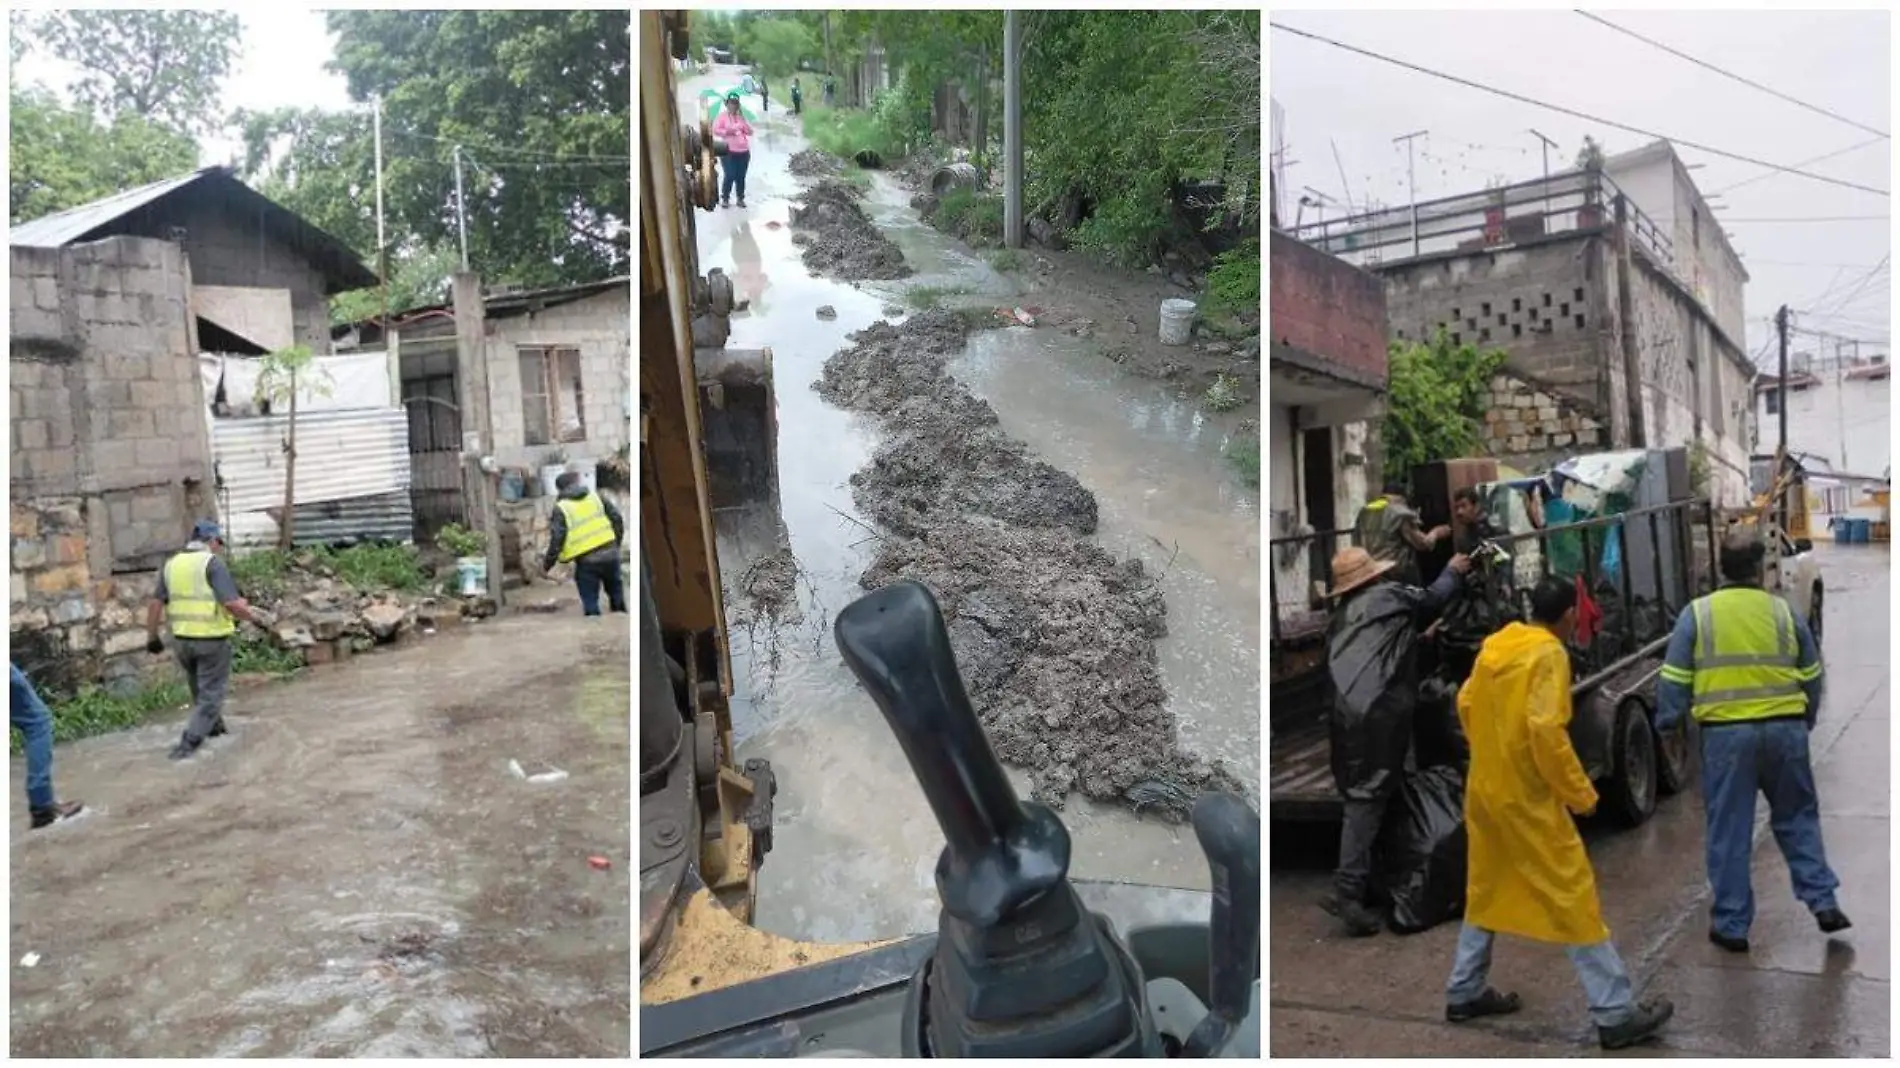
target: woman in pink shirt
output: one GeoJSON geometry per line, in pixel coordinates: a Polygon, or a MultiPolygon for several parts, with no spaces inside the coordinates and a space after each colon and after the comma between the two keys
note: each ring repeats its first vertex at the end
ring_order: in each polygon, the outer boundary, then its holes
{"type": "Polygon", "coordinates": [[[739,208],[746,208],[745,193],[746,176],[750,160],[749,142],[754,130],[741,114],[740,95],[731,92],[726,98],[726,109],[714,122],[712,130],[714,136],[722,138],[727,146],[721,197],[721,206],[730,207],[732,195],[736,188],[739,208]]]}

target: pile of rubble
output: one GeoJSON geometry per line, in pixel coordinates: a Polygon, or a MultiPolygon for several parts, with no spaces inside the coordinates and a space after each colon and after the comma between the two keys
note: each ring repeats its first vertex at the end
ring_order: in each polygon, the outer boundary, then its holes
{"type": "Polygon", "coordinates": [[[809,271],[847,281],[902,279],[913,274],[900,249],[875,225],[859,203],[860,192],[844,182],[828,179],[816,183],[801,195],[805,206],[793,208],[790,215],[794,244],[801,248],[801,259],[809,271]]]}
{"type": "Polygon", "coordinates": [[[491,599],[444,596],[435,589],[412,591],[359,589],[341,578],[323,562],[308,554],[299,556],[284,576],[284,592],[253,597],[253,603],[275,616],[268,635],[278,647],[300,653],[310,665],[329,663],[384,645],[395,645],[459,624],[463,619],[493,615],[496,609],[491,599]]]}

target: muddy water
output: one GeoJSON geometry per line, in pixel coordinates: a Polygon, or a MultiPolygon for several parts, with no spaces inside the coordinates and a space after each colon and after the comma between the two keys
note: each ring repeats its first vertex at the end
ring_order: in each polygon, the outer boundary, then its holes
{"type": "Polygon", "coordinates": [[[85,800],[91,812],[67,825],[11,836],[10,1046],[14,1056],[628,1056],[629,1046],[629,645],[625,616],[583,621],[578,615],[515,617],[439,635],[412,649],[360,658],[299,681],[236,691],[226,712],[232,731],[187,764],[164,759],[176,722],[60,746],[54,774],[62,796],[85,800]],[[511,775],[511,759],[531,774],[559,767],[566,780],[536,785],[511,775]],[[40,956],[32,969],[17,964],[29,951],[40,956]]]}
{"type": "MultiPolygon", "coordinates": [[[[863,592],[856,581],[868,562],[871,536],[852,503],[848,478],[867,462],[876,440],[864,419],[823,402],[811,388],[826,358],[916,287],[956,292],[949,302],[991,306],[1013,298],[1016,287],[977,256],[924,225],[907,205],[909,194],[880,174],[866,192],[865,207],[919,273],[901,282],[851,284],[808,276],[791,241],[787,206],[802,184],[785,169],[788,158],[807,144],[778,108],[757,118],[746,209],[698,214],[701,267],[727,269],[750,309],[733,317],[731,347],[771,347],[775,356],[783,514],[801,574],[802,623],[734,635],[735,717],[742,756],[770,758],[779,777],[775,848],[761,872],[758,923],[772,932],[805,939],[844,940],[907,934],[935,927],[937,907],[931,872],[943,842],[894,739],[833,648],[828,627],[837,610],[863,592]],[[829,322],[814,315],[825,304],[838,312],[829,322]]],[[[1164,573],[1171,636],[1159,645],[1161,666],[1185,739],[1257,778],[1259,744],[1257,495],[1239,485],[1219,455],[1232,421],[1205,416],[1158,384],[1127,378],[1076,340],[1048,330],[979,331],[956,373],[995,406],[1006,430],[1082,481],[1100,500],[1103,543],[1164,573]]],[[[1063,815],[1074,837],[1073,873],[1079,877],[1206,889],[1208,872],[1190,831],[1074,799],[1063,815]]],[[[756,546],[722,539],[722,566],[730,578],[744,572],[756,546]]],[[[736,83],[735,75],[692,82],[681,95],[691,101],[702,87],[736,83]]]]}

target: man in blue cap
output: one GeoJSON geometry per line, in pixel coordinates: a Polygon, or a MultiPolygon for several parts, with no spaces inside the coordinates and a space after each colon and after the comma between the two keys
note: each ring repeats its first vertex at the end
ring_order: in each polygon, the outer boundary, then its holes
{"type": "Polygon", "coordinates": [[[193,526],[190,542],[164,565],[147,612],[148,652],[157,655],[166,651],[160,635],[160,623],[169,619],[174,655],[185,674],[194,704],[180,741],[168,754],[172,760],[189,759],[208,738],[226,734],[222,711],[233,665],[233,641],[239,620],[267,627],[268,614],[251,607],[239,590],[222,556],[226,545],[217,522],[202,519],[193,526]]]}

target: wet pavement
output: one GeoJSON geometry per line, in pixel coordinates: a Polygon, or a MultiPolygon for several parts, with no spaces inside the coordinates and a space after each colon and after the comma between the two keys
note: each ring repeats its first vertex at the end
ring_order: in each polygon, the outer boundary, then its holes
{"type": "MultiPolygon", "coordinates": [[[[1656,816],[1635,831],[1620,831],[1586,820],[1585,832],[1606,918],[1642,997],[1667,996],[1677,1005],[1675,1018],[1658,1043],[1628,1051],[1631,1056],[1887,1057],[1890,1049],[1890,577],[1887,547],[1824,547],[1827,696],[1812,743],[1828,859],[1841,880],[1840,901],[1856,925],[1830,941],[1789,890],[1788,871],[1766,827],[1765,803],[1759,810],[1753,877],[1758,911],[1747,956],[1732,955],[1708,944],[1701,805],[1694,793],[1664,799],[1656,816]]],[[[1458,929],[1455,923],[1411,936],[1344,940],[1318,904],[1330,885],[1319,842],[1310,843],[1311,866],[1272,872],[1270,886],[1271,1052],[1272,1056],[1573,1056],[1597,1051],[1581,990],[1560,948],[1500,938],[1492,970],[1493,986],[1522,994],[1525,1010],[1501,1021],[1452,1025],[1443,1022],[1444,988],[1458,929]]]]}
{"type": "MultiPolygon", "coordinates": [[[[894,739],[831,645],[830,621],[853,598],[874,546],[851,499],[849,477],[866,464],[876,443],[868,418],[830,406],[811,389],[825,360],[854,332],[904,306],[906,291],[926,286],[948,294],[945,304],[992,307],[1012,301],[1018,287],[974,252],[928,227],[907,204],[911,195],[882,173],[871,175],[863,205],[918,273],[902,281],[853,284],[809,276],[790,241],[789,205],[802,185],[786,165],[807,144],[782,107],[761,114],[756,96],[747,101],[757,120],[745,208],[696,214],[702,270],[725,269],[749,308],[732,316],[731,349],[770,347],[774,354],[783,517],[800,567],[800,623],[734,631],[735,723],[741,757],[769,758],[779,779],[773,850],[761,869],[757,924],[777,935],[838,942],[933,930],[938,908],[932,873],[943,840],[894,739]],[[832,321],[814,315],[825,304],[837,310],[832,321]]],[[[1077,340],[1050,329],[979,330],[952,372],[995,407],[1005,430],[1098,495],[1101,545],[1140,558],[1162,578],[1171,635],[1159,644],[1160,667],[1185,740],[1259,779],[1259,494],[1242,486],[1220,453],[1245,412],[1212,417],[1162,384],[1126,375],[1077,340]]],[[[1209,873],[1190,830],[1074,798],[1062,814],[1074,838],[1073,874],[1078,877],[1206,890],[1209,873]]],[[[741,74],[726,67],[718,75],[682,80],[682,108],[695,115],[701,89],[736,85],[741,74]]],[[[721,537],[728,597],[758,547],[721,537]]]]}
{"type": "Polygon", "coordinates": [[[452,629],[404,649],[360,657],[296,680],[237,690],[226,708],[231,733],[185,764],[166,760],[177,721],[63,745],[55,752],[55,781],[63,797],[84,799],[88,815],[30,834],[18,820],[11,836],[10,1027],[12,1056],[629,1056],[629,645],[627,616],[587,619],[574,615],[511,616],[452,629]],[[561,769],[565,780],[535,784],[512,774],[511,759],[529,775],[561,769]]]}

